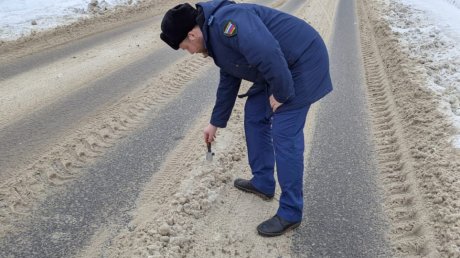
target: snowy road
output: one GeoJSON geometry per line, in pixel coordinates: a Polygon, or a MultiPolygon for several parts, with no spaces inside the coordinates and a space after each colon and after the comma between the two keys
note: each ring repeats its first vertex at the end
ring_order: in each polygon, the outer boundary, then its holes
{"type": "MultiPolygon", "coordinates": [[[[170,50],[159,38],[160,19],[165,11],[181,1],[155,0],[148,5],[101,16],[12,44],[0,41],[0,118],[0,257],[234,257],[329,257],[456,256],[460,255],[458,203],[460,199],[459,157],[453,148],[457,132],[452,121],[458,109],[458,61],[449,59],[458,53],[454,42],[444,36],[453,31],[445,19],[440,19],[441,25],[436,27],[436,19],[401,3],[421,4],[415,0],[372,1],[368,0],[283,0],[255,1],[292,13],[314,25],[328,44],[335,91],[312,107],[307,120],[304,188],[305,214],[301,227],[278,238],[263,238],[257,235],[256,226],[276,212],[280,191],[279,186],[271,203],[233,188],[233,178],[250,176],[246,155],[243,127],[244,100],[238,99],[227,128],[218,131],[213,162],[205,162],[202,129],[208,122],[218,78],[217,70],[210,59],[170,50]]],[[[449,8],[449,18],[459,11],[449,8]]],[[[244,81],[241,92],[251,85],[244,81]]]]}
{"type": "MultiPolygon", "coordinates": [[[[148,36],[156,36],[148,33],[139,34],[153,26],[158,27],[159,16],[107,32],[12,62],[1,71],[6,89],[8,81],[25,78],[46,66],[65,68],[51,74],[67,73],[65,63],[68,59],[81,59],[75,66],[82,67],[94,61],[90,53],[111,41],[128,53],[116,53],[131,59],[118,61],[112,70],[95,77],[56,100],[51,101],[31,114],[19,119],[12,117],[12,122],[3,127],[0,135],[1,171],[8,172],[1,175],[5,178],[13,177],[16,171],[41,155],[55,142],[63,138],[75,128],[101,113],[116,116],[118,124],[93,125],[90,132],[80,129],[84,134],[96,135],[93,142],[85,138],[63,145],[64,152],[72,152],[78,158],[71,162],[63,160],[59,153],[43,160],[56,174],[47,177],[54,185],[66,184],[69,179],[77,178],[64,188],[58,186],[29,217],[14,224],[20,229],[2,239],[1,255],[8,256],[60,257],[77,254],[88,242],[98,229],[109,226],[114,232],[129,222],[130,216],[126,212],[135,208],[135,202],[143,183],[159,169],[166,156],[185,135],[189,126],[204,109],[211,106],[218,78],[215,68],[199,73],[194,71],[206,64],[202,61],[188,61],[192,69],[182,68],[166,80],[153,81],[149,78],[167,77],[163,68],[173,66],[175,62],[183,62],[185,52],[176,52],[164,47],[146,47],[141,51],[147,55],[128,56],[130,50],[123,45],[136,48],[136,44],[146,45],[142,40],[149,41],[148,36]],[[130,101],[126,94],[138,100],[148,98],[147,102],[134,101],[133,105],[119,109],[110,114],[111,107],[116,107],[130,101]],[[152,84],[162,88],[152,97],[142,91],[152,84]],[[82,142],[86,150],[82,151],[71,146],[82,142]],[[107,131],[97,131],[98,128],[112,128],[107,131]],[[182,85],[176,85],[172,80],[180,80],[182,85]],[[141,111],[153,109],[144,115],[141,111]],[[154,97],[166,98],[164,102],[154,97]],[[170,81],[171,85],[162,84],[170,81]],[[165,96],[160,92],[165,89],[165,96]]],[[[280,9],[289,12],[295,11],[303,2],[298,0],[282,1],[280,9]]],[[[92,75],[99,67],[87,72],[92,75]]]]}

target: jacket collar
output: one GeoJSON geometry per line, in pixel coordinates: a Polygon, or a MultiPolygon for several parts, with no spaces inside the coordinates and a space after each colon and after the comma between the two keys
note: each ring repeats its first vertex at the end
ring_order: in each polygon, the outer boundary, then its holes
{"type": "Polygon", "coordinates": [[[227,0],[212,0],[214,1],[205,2],[201,2],[196,4],[197,8],[199,6],[201,7],[204,14],[204,22],[201,28],[203,34],[205,45],[205,46],[208,51],[209,56],[213,57],[213,53],[211,47],[209,43],[209,29],[210,25],[214,22],[214,15],[217,10],[224,6],[232,4],[235,4],[235,2],[227,0]]]}

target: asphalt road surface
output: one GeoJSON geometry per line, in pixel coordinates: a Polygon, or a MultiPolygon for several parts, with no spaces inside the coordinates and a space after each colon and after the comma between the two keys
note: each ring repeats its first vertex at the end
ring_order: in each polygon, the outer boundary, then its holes
{"type": "Polygon", "coordinates": [[[322,100],[317,116],[317,120],[309,159],[304,178],[304,219],[299,230],[295,234],[294,244],[292,248],[295,254],[301,257],[385,257],[390,256],[388,244],[384,236],[385,223],[383,219],[377,184],[377,172],[370,131],[370,124],[366,105],[359,39],[359,33],[354,1],[341,0],[336,13],[336,26],[329,51],[334,91],[322,100]]]}

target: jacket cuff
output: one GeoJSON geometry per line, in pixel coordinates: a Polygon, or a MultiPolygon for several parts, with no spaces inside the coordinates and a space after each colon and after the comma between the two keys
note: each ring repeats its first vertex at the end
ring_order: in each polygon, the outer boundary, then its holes
{"type": "Polygon", "coordinates": [[[227,122],[225,121],[221,121],[214,119],[211,118],[210,124],[216,127],[221,128],[225,128],[227,126],[227,122]]]}
{"type": "Polygon", "coordinates": [[[283,104],[293,97],[294,96],[289,96],[285,98],[281,99],[273,94],[274,99],[278,102],[283,104]]]}

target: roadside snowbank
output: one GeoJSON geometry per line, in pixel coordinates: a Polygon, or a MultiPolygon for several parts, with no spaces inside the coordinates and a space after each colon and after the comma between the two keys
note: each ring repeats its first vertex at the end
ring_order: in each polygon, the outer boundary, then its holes
{"type": "Polygon", "coordinates": [[[22,36],[26,36],[37,31],[45,30],[56,26],[69,24],[81,18],[89,17],[92,13],[102,13],[103,11],[112,9],[117,6],[135,4],[138,0],[48,0],[44,1],[26,0],[17,0],[13,1],[7,0],[0,0],[0,34],[0,40],[13,40],[22,36]]]}
{"type": "Polygon", "coordinates": [[[439,108],[452,119],[452,122],[457,129],[457,133],[452,139],[452,143],[455,148],[460,148],[460,47],[460,5],[460,1],[455,0],[437,1],[407,0],[392,0],[388,3],[398,8],[392,8],[386,17],[394,32],[398,33],[399,39],[406,53],[420,64],[421,72],[426,74],[428,79],[426,85],[439,96],[439,108]]]}
{"type": "Polygon", "coordinates": [[[448,34],[456,30],[446,30],[458,25],[458,18],[451,14],[460,10],[453,6],[442,8],[448,2],[438,1],[422,10],[420,6],[428,4],[413,0],[365,0],[368,12],[360,16],[365,18],[369,17],[374,37],[369,33],[362,36],[365,53],[380,56],[375,58],[365,58],[368,74],[368,81],[372,83],[371,97],[376,100],[373,104],[379,108],[373,108],[379,115],[376,128],[380,135],[376,136],[381,139],[377,144],[384,148],[378,149],[383,184],[385,191],[385,205],[390,222],[390,235],[393,245],[393,249],[398,257],[459,257],[460,245],[460,218],[459,214],[460,188],[460,150],[452,147],[460,147],[453,139],[459,135],[459,71],[460,66],[458,42],[448,34]],[[440,14],[455,20],[442,24],[440,14]],[[376,50],[366,50],[367,45],[376,46],[376,50]]]}

